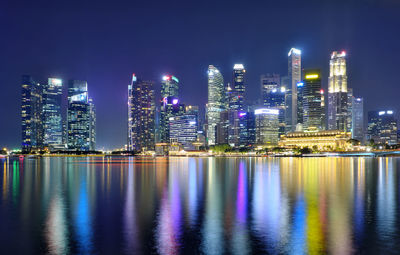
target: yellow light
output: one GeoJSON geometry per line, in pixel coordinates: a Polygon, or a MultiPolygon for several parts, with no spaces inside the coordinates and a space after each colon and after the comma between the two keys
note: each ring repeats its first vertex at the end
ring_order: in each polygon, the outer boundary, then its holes
{"type": "Polygon", "coordinates": [[[317,74],[309,74],[311,75],[306,75],[306,79],[315,79],[319,78],[319,75],[317,74]]]}

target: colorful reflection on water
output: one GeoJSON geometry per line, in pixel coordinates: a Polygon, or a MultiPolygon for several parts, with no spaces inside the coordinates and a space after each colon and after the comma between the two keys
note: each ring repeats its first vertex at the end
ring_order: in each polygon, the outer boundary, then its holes
{"type": "Polygon", "coordinates": [[[48,253],[53,254],[116,254],[120,253],[149,254],[248,254],[253,253],[276,254],[314,254],[395,253],[400,250],[400,228],[399,221],[400,183],[398,169],[400,158],[169,158],[66,158],[16,159],[0,158],[0,254],[48,253]]]}

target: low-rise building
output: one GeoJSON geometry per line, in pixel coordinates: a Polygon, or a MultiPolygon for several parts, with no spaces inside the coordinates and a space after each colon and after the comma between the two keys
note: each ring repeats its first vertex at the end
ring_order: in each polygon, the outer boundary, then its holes
{"type": "Polygon", "coordinates": [[[302,148],[307,147],[312,148],[316,148],[319,150],[327,150],[325,151],[334,150],[346,150],[350,149],[352,145],[348,142],[351,138],[351,132],[346,132],[338,130],[327,130],[325,131],[301,132],[291,132],[287,134],[280,137],[279,146],[281,147],[292,148],[297,147],[302,148]]]}

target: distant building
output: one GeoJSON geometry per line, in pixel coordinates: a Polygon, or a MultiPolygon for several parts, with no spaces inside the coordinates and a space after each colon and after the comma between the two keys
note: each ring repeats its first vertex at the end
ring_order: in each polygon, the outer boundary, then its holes
{"type": "Polygon", "coordinates": [[[347,150],[351,148],[351,144],[347,141],[351,138],[351,133],[338,130],[328,130],[324,131],[300,132],[291,132],[285,135],[281,136],[279,143],[279,147],[294,148],[302,148],[307,147],[311,149],[315,148],[319,150],[325,151],[329,151],[338,149],[343,150],[347,150]]]}
{"type": "Polygon", "coordinates": [[[167,75],[163,76],[161,84],[161,96],[162,98],[169,97],[179,97],[179,79],[176,77],[172,75],[167,75]]]}
{"type": "Polygon", "coordinates": [[[234,110],[241,111],[239,110],[244,110],[244,105],[245,83],[245,74],[246,70],[244,68],[243,64],[235,64],[233,69],[233,83],[231,87],[229,106],[229,109],[234,110]]]}
{"type": "Polygon", "coordinates": [[[271,92],[278,90],[281,86],[280,74],[266,74],[265,75],[261,75],[260,81],[261,85],[261,93],[262,97],[263,105],[266,106],[270,104],[270,100],[271,92]]]}
{"type": "Polygon", "coordinates": [[[196,146],[192,144],[197,141],[197,131],[198,129],[197,116],[193,114],[184,114],[179,116],[170,117],[169,122],[170,137],[170,141],[174,141],[178,143],[182,146],[184,150],[194,150],[196,146]]]}
{"type": "Polygon", "coordinates": [[[220,145],[224,144],[228,144],[229,128],[229,111],[227,110],[225,110],[220,113],[220,120],[216,128],[216,144],[220,145]]]}
{"type": "Polygon", "coordinates": [[[358,98],[353,96],[352,99],[352,126],[351,130],[352,134],[352,138],[357,140],[361,142],[364,142],[364,119],[363,102],[363,98],[358,98]]]}
{"type": "Polygon", "coordinates": [[[321,74],[320,70],[316,69],[308,69],[304,71],[304,83],[302,95],[303,99],[303,120],[304,118],[303,127],[304,130],[325,130],[324,117],[324,106],[323,93],[321,93],[321,74]]]}
{"type": "Polygon", "coordinates": [[[285,102],[286,92],[286,88],[282,86],[281,86],[265,92],[263,95],[264,98],[263,103],[265,107],[270,108],[278,109],[279,111],[279,135],[283,134],[285,133],[285,129],[286,123],[285,118],[286,106],[285,102]]]}
{"type": "Polygon", "coordinates": [[[261,145],[275,145],[278,143],[279,129],[279,110],[271,108],[261,108],[254,111],[255,119],[255,143],[261,145]]]}
{"type": "Polygon", "coordinates": [[[220,113],[225,109],[226,101],[226,94],[225,90],[223,77],[219,70],[215,67],[213,65],[209,65],[208,72],[208,95],[207,112],[207,120],[208,126],[207,133],[208,145],[216,145],[216,127],[220,120],[220,113]]]}
{"type": "Polygon", "coordinates": [[[43,114],[44,136],[44,146],[48,147],[51,150],[61,150],[66,148],[64,144],[62,144],[63,139],[62,118],[61,108],[62,96],[62,89],[63,85],[61,79],[53,78],[49,78],[48,83],[43,86],[43,114]]]}
{"type": "Polygon", "coordinates": [[[330,73],[328,81],[328,130],[342,130],[347,131],[348,113],[347,106],[348,102],[347,91],[348,93],[347,84],[346,59],[345,60],[346,54],[344,51],[340,53],[335,51],[331,54],[330,65],[330,73]]]}
{"type": "Polygon", "coordinates": [[[303,81],[299,81],[297,84],[297,125],[301,124],[299,125],[303,126],[303,113],[304,109],[303,104],[304,96],[303,98],[304,92],[304,83],[303,81]]]}
{"type": "Polygon", "coordinates": [[[44,137],[43,130],[43,89],[40,84],[35,82],[31,76],[27,75],[22,75],[22,89],[21,93],[22,97],[21,109],[22,143],[22,152],[30,152],[35,150],[39,150],[43,148],[43,142],[44,137]]]}
{"type": "MultiPolygon", "coordinates": [[[[135,74],[133,74],[131,83],[128,87],[128,151],[150,151],[154,150],[155,142],[155,113],[154,90],[154,86],[152,81],[143,81],[137,78],[135,74]]],[[[163,81],[167,83],[167,80],[163,81]]]]}
{"type": "Polygon", "coordinates": [[[397,120],[394,116],[394,113],[391,109],[386,111],[372,111],[368,112],[368,127],[367,140],[373,140],[375,144],[389,145],[393,145],[397,144],[397,120]]]}
{"type": "Polygon", "coordinates": [[[162,101],[162,105],[160,111],[160,139],[161,143],[169,143],[170,141],[170,130],[169,121],[171,117],[179,116],[184,114],[185,112],[185,107],[184,105],[179,103],[179,99],[175,97],[165,97],[162,101]]]}
{"type": "Polygon", "coordinates": [[[298,93],[297,92],[297,85],[301,80],[301,50],[292,47],[288,54],[288,72],[289,86],[287,89],[287,106],[288,108],[286,112],[287,120],[286,127],[294,132],[298,119],[297,114],[298,111],[297,106],[298,99],[297,98],[298,93]]]}

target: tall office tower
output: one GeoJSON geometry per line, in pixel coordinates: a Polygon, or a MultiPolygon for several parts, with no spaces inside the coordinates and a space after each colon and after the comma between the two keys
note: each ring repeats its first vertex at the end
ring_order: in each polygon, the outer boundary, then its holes
{"type": "Polygon", "coordinates": [[[259,108],[254,111],[255,117],[255,139],[256,144],[263,145],[277,144],[279,137],[279,119],[278,121],[279,112],[277,109],[269,108],[259,108]]]}
{"type": "Polygon", "coordinates": [[[282,77],[281,78],[281,85],[284,89],[285,87],[285,118],[284,116],[285,122],[285,133],[290,132],[291,132],[292,121],[291,112],[292,99],[291,90],[291,86],[289,76],[284,76],[282,77]]]}
{"type": "Polygon", "coordinates": [[[97,123],[96,116],[96,109],[94,104],[92,98],[89,98],[90,114],[90,136],[89,141],[90,139],[90,145],[89,147],[91,151],[97,150],[96,149],[96,121],[97,123]]]}
{"type": "Polygon", "coordinates": [[[243,64],[235,64],[233,69],[233,83],[231,87],[231,93],[229,105],[229,109],[236,110],[244,110],[244,101],[245,87],[244,76],[246,71],[244,68],[243,64]]]}
{"type": "Polygon", "coordinates": [[[216,127],[220,120],[220,114],[225,108],[225,97],[226,99],[225,90],[223,76],[217,68],[212,65],[209,65],[208,70],[208,93],[207,116],[207,120],[208,126],[207,133],[208,145],[216,145],[216,127]]]}
{"type": "Polygon", "coordinates": [[[285,133],[286,122],[285,119],[286,105],[285,103],[286,91],[285,87],[281,86],[273,89],[267,92],[263,95],[264,97],[264,101],[263,105],[269,108],[274,108],[279,110],[279,135],[281,135],[285,133]]]}
{"type": "Polygon", "coordinates": [[[347,101],[348,101],[347,94],[347,85],[346,62],[346,54],[344,51],[340,53],[335,51],[331,54],[330,65],[330,73],[328,81],[328,130],[343,130],[347,131],[347,122],[348,118],[347,101]]]}
{"type": "Polygon", "coordinates": [[[301,50],[293,48],[292,47],[288,54],[288,69],[289,85],[288,89],[289,89],[288,93],[290,100],[291,98],[291,103],[287,112],[287,118],[292,120],[289,127],[291,131],[295,131],[296,125],[298,122],[297,111],[298,113],[297,104],[298,100],[297,97],[298,93],[297,92],[297,85],[301,80],[301,50]]]}
{"type": "Polygon", "coordinates": [[[217,122],[216,135],[216,144],[220,145],[224,144],[228,144],[229,128],[229,110],[225,110],[220,113],[220,120],[218,124],[217,122]]]}
{"type": "Polygon", "coordinates": [[[321,73],[319,69],[309,69],[303,71],[304,75],[303,84],[304,82],[303,93],[303,117],[304,121],[303,126],[305,130],[324,130],[324,122],[323,118],[324,112],[323,105],[324,103],[322,99],[323,95],[321,93],[321,73]]]}
{"type": "Polygon", "coordinates": [[[172,75],[165,75],[164,77],[163,75],[161,86],[161,96],[162,98],[169,97],[179,97],[179,92],[178,94],[179,88],[179,79],[172,75]]]}
{"type": "Polygon", "coordinates": [[[376,144],[387,145],[393,145],[397,144],[397,120],[394,116],[394,113],[391,109],[386,111],[372,111],[368,112],[368,127],[367,140],[373,140],[376,144]]]}
{"type": "Polygon", "coordinates": [[[347,130],[353,132],[352,129],[352,112],[353,94],[353,90],[352,88],[348,88],[347,97],[347,130]]]}
{"type": "Polygon", "coordinates": [[[197,132],[198,128],[197,115],[187,113],[179,116],[170,117],[169,120],[170,140],[178,143],[182,145],[184,150],[193,150],[196,148],[193,144],[197,139],[197,132]]]}
{"type": "Polygon", "coordinates": [[[321,130],[326,130],[327,123],[326,122],[326,111],[325,96],[325,92],[322,88],[320,92],[321,96],[321,115],[322,125],[321,130]]]}
{"type": "Polygon", "coordinates": [[[22,128],[22,152],[29,152],[43,148],[43,136],[42,113],[42,105],[43,93],[42,86],[34,81],[31,76],[27,75],[22,75],[22,102],[21,106],[22,128]]]}
{"type": "Polygon", "coordinates": [[[67,125],[67,143],[68,149],[73,150],[84,151],[95,150],[95,121],[96,121],[94,105],[92,99],[88,95],[88,87],[86,81],[76,80],[70,80],[68,86],[68,96],[67,125]]]}
{"type": "Polygon", "coordinates": [[[303,105],[303,101],[304,87],[304,83],[303,81],[299,81],[297,84],[297,125],[296,123],[297,127],[299,125],[303,126],[303,110],[304,112],[303,105]]]}
{"type": "Polygon", "coordinates": [[[363,107],[363,98],[357,98],[353,96],[352,99],[352,129],[351,127],[352,134],[352,138],[362,142],[364,141],[364,121],[363,114],[364,116],[363,107]]]}
{"type": "Polygon", "coordinates": [[[264,106],[268,104],[269,102],[268,103],[270,93],[274,90],[277,90],[281,85],[280,75],[278,74],[264,74],[266,75],[261,75],[260,81],[261,85],[261,92],[263,104],[264,106]]]}
{"type": "Polygon", "coordinates": [[[154,150],[155,142],[155,113],[154,90],[154,86],[152,81],[143,81],[137,78],[135,74],[133,74],[131,83],[128,87],[128,151],[149,151],[154,150]]]}
{"type": "Polygon", "coordinates": [[[43,108],[44,142],[44,146],[48,146],[50,150],[65,149],[65,145],[62,144],[62,134],[63,136],[62,127],[62,115],[61,111],[62,89],[62,79],[50,78],[48,80],[48,84],[44,85],[43,96],[43,108]]]}
{"type": "Polygon", "coordinates": [[[163,97],[162,105],[160,111],[160,123],[159,127],[160,131],[160,142],[165,143],[170,143],[170,138],[169,119],[173,117],[183,115],[185,112],[185,107],[184,105],[179,103],[179,99],[175,97],[165,97],[164,99],[163,97]]]}

